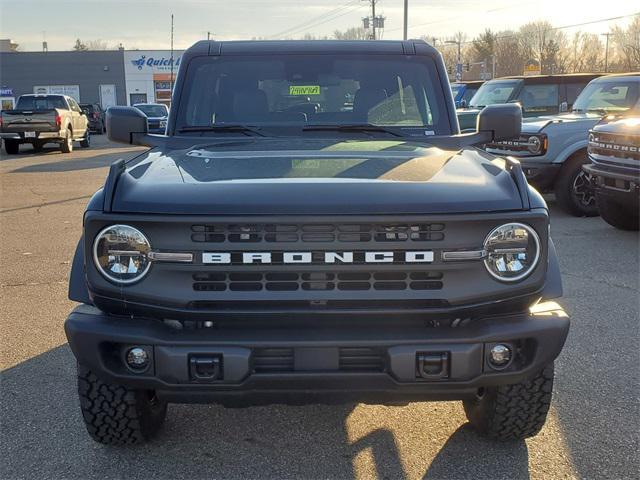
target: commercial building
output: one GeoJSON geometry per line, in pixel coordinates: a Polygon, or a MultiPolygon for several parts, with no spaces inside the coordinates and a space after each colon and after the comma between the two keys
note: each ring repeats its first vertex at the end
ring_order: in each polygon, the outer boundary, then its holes
{"type": "MultiPolygon", "coordinates": [[[[136,50],[130,51],[116,50],[110,51],[21,52],[13,51],[0,52],[0,99],[3,108],[11,108],[18,97],[23,94],[38,93],[52,93],[69,95],[81,103],[99,103],[105,108],[115,105],[132,105],[136,103],[155,102],[170,104],[172,79],[171,52],[167,50],[136,50]]],[[[183,51],[173,51],[173,74],[175,79],[183,51]]]]}

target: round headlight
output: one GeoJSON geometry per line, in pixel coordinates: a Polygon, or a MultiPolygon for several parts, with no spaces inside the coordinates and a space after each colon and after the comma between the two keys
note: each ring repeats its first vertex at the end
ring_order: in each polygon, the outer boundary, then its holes
{"type": "Polygon", "coordinates": [[[521,280],[531,273],[537,264],[540,256],[540,240],[534,229],[527,225],[516,223],[510,223],[498,227],[491,231],[484,241],[484,248],[486,252],[485,265],[489,273],[495,278],[502,281],[509,282],[521,280]]]}
{"type": "Polygon", "coordinates": [[[539,153],[541,149],[542,144],[540,138],[536,136],[530,136],[527,142],[527,146],[528,150],[532,153],[539,153]]]}
{"type": "Polygon", "coordinates": [[[128,284],[138,281],[146,274],[150,267],[150,262],[148,255],[151,248],[149,241],[139,230],[127,225],[112,225],[102,230],[95,238],[93,249],[94,262],[101,274],[113,282],[121,284],[128,284]]]}

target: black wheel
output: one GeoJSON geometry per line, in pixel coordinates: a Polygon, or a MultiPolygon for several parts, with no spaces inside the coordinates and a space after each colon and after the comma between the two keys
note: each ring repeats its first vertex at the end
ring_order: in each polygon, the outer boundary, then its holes
{"type": "Polygon", "coordinates": [[[579,151],[566,160],[559,173],[554,187],[557,202],[561,208],[571,215],[580,217],[585,216],[589,217],[598,215],[598,209],[595,194],[595,183],[591,175],[583,170],[581,167],[589,161],[585,151],[579,151]]]}
{"type": "Polygon", "coordinates": [[[167,404],[159,400],[153,391],[136,391],[120,385],[114,385],[101,381],[88,368],[78,365],[78,391],[83,418],[88,432],[93,439],[100,443],[111,445],[119,445],[141,443],[153,437],[159,430],[163,424],[166,416],[167,404]]]}
{"type": "Polygon", "coordinates": [[[85,136],[83,138],[80,142],[80,146],[83,148],[87,148],[90,147],[90,132],[88,128],[87,128],[85,132],[85,136]]]}
{"type": "Polygon", "coordinates": [[[73,150],[73,133],[71,129],[67,129],[67,132],[65,138],[61,144],[60,147],[62,153],[71,153],[73,150]]]}
{"type": "Polygon", "coordinates": [[[597,194],[597,202],[602,219],[617,229],[635,231],[639,231],[640,216],[640,212],[637,205],[625,205],[618,202],[605,195],[597,194]]]}
{"type": "Polygon", "coordinates": [[[18,154],[19,152],[19,142],[15,140],[5,139],[4,142],[4,147],[7,154],[18,154]]]}
{"type": "Polygon", "coordinates": [[[552,363],[532,378],[517,384],[479,389],[475,399],[464,401],[464,408],[466,415],[472,426],[484,435],[496,440],[504,441],[525,439],[536,435],[544,425],[551,402],[554,372],[552,363]]]}

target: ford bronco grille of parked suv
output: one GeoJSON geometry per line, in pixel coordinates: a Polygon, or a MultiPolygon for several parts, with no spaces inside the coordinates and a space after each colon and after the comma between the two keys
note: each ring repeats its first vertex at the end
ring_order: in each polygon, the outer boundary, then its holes
{"type": "Polygon", "coordinates": [[[535,435],[544,423],[550,403],[554,364],[567,336],[570,321],[553,299],[561,296],[560,275],[545,202],[527,183],[518,161],[492,156],[471,146],[519,136],[522,114],[519,105],[493,105],[480,112],[477,132],[461,136],[443,61],[437,51],[423,42],[206,42],[195,43],[182,57],[165,135],[149,135],[146,116],[133,107],[112,107],[107,113],[107,129],[111,140],[153,147],[132,160],[113,164],[104,186],[90,201],[84,217],[84,233],[74,257],[69,298],[82,303],[70,315],[64,327],[78,365],[79,400],[88,431],[99,442],[114,444],[142,441],[155,434],[163,422],[168,402],[214,402],[230,406],[276,403],[342,402],[349,401],[395,404],[436,399],[462,399],[470,422],[480,431],[497,439],[517,439],[535,435]]]}

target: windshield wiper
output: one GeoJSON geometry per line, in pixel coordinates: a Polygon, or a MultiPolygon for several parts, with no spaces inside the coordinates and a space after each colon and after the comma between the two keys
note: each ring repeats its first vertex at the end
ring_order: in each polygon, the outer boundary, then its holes
{"type": "Polygon", "coordinates": [[[247,135],[251,133],[262,137],[267,136],[260,132],[258,127],[256,127],[238,124],[231,124],[227,125],[213,125],[191,126],[186,126],[179,129],[179,133],[196,132],[235,132],[247,135]]]}
{"type": "Polygon", "coordinates": [[[354,132],[374,132],[385,133],[397,137],[403,137],[403,135],[384,127],[371,124],[340,124],[336,125],[326,124],[319,124],[315,125],[307,125],[303,127],[302,131],[331,131],[354,132]]]}

